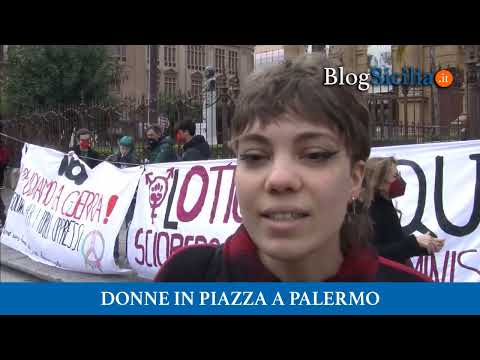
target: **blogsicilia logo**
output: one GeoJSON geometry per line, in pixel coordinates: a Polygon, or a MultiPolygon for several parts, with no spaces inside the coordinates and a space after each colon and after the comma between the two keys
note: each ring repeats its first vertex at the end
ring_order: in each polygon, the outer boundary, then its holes
{"type": "Polygon", "coordinates": [[[451,71],[444,69],[433,72],[422,72],[420,69],[412,67],[403,67],[400,73],[396,72],[390,73],[390,69],[386,68],[382,69],[377,67],[372,67],[368,73],[362,73],[358,74],[350,72],[346,74],[343,66],[338,68],[325,68],[325,78],[324,85],[341,85],[356,86],[359,91],[368,91],[371,85],[376,86],[430,86],[435,85],[442,88],[448,88],[453,84],[454,78],[451,71]]]}

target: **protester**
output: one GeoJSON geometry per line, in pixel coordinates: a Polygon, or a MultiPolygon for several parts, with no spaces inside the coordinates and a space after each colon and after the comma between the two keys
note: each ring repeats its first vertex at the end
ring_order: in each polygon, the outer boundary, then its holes
{"type": "Polygon", "coordinates": [[[123,136],[118,143],[119,147],[119,151],[107,157],[106,161],[112,162],[116,166],[119,168],[124,168],[139,165],[139,162],[136,155],[135,149],[135,145],[132,136],[123,136]]]}
{"type": "Polygon", "coordinates": [[[408,235],[402,231],[399,215],[401,212],[394,207],[392,200],[393,199],[404,195],[406,183],[398,171],[397,166],[397,161],[392,157],[375,157],[369,159],[366,164],[364,185],[364,189],[361,196],[369,210],[370,215],[373,221],[374,231],[374,236],[372,241],[381,256],[405,264],[411,265],[410,258],[416,256],[427,255],[432,254],[441,250],[444,244],[444,240],[441,240],[428,234],[408,235]]]}
{"type": "Polygon", "coordinates": [[[0,189],[4,189],[5,171],[7,166],[10,160],[10,152],[8,148],[3,142],[1,138],[0,139],[0,189]]]}
{"type": "Polygon", "coordinates": [[[96,151],[91,148],[91,134],[89,130],[85,128],[82,128],[77,131],[77,138],[78,144],[71,148],[70,147],[70,151],[74,151],[76,155],[80,158],[92,169],[96,166],[102,161],[100,155],[96,151]]]}
{"type": "Polygon", "coordinates": [[[5,225],[6,219],[6,215],[5,211],[6,211],[5,205],[3,201],[3,199],[0,195],[0,231],[5,225]]]}
{"type": "MultiPolygon", "coordinates": [[[[135,150],[135,145],[132,136],[124,136],[118,141],[119,147],[119,151],[113,154],[106,158],[106,161],[111,162],[117,167],[122,169],[128,167],[139,165],[135,150]]],[[[127,231],[127,235],[130,224],[133,218],[134,209],[136,201],[136,192],[126,214],[125,220],[127,231]]],[[[114,248],[114,259],[119,260],[119,239],[118,234],[117,236],[114,248]]]]}
{"type": "Polygon", "coordinates": [[[231,145],[238,159],[235,175],[236,192],[243,223],[223,245],[186,247],[176,252],[163,266],[156,277],[155,281],[238,281],[243,282],[268,281],[429,281],[426,277],[404,265],[379,257],[374,247],[370,244],[371,230],[367,209],[357,200],[361,189],[365,164],[370,152],[368,124],[370,115],[357,96],[355,87],[346,86],[325,86],[325,67],[336,67],[318,53],[305,55],[251,75],[243,87],[236,109],[232,126],[233,141],[231,145]]]}
{"type": "Polygon", "coordinates": [[[148,160],[149,160],[149,163],[156,163],[173,162],[178,160],[174,148],[174,143],[172,139],[168,136],[163,134],[162,130],[158,125],[154,125],[149,127],[146,134],[148,142],[148,146],[150,153],[148,160]]]}
{"type": "Polygon", "coordinates": [[[183,152],[181,160],[186,161],[206,160],[210,158],[211,154],[209,145],[205,139],[203,135],[195,135],[196,129],[195,123],[191,121],[187,120],[182,120],[176,127],[176,138],[177,144],[183,145],[183,152]]]}

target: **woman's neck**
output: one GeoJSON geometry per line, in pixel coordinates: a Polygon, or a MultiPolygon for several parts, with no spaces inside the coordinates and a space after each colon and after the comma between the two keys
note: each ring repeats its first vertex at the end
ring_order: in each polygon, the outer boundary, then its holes
{"type": "Polygon", "coordinates": [[[329,241],[325,246],[299,260],[282,260],[271,257],[267,254],[259,252],[258,254],[261,261],[265,267],[282,281],[287,282],[320,282],[332,277],[337,274],[343,262],[343,255],[339,245],[339,241],[329,241]]]}

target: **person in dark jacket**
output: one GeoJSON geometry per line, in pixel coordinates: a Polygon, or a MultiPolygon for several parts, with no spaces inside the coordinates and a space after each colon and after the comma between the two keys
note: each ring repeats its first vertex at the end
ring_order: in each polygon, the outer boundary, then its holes
{"type": "MultiPolygon", "coordinates": [[[[136,166],[140,164],[139,163],[135,151],[135,146],[132,136],[124,136],[118,141],[119,147],[119,151],[113,154],[106,158],[106,161],[113,163],[117,167],[122,169],[128,167],[136,166]]],[[[127,239],[128,237],[128,230],[131,222],[133,218],[134,209],[136,201],[136,193],[135,193],[126,215],[125,220],[127,231],[127,239]]],[[[117,259],[119,258],[119,237],[117,236],[114,248],[114,258],[117,259]]]]}
{"type": "Polygon", "coordinates": [[[369,128],[369,114],[354,86],[325,86],[325,67],[340,70],[322,55],[316,53],[305,55],[253,74],[248,78],[240,94],[232,123],[232,148],[237,156],[237,165],[234,177],[236,197],[242,218],[239,229],[221,245],[187,247],[177,250],[161,268],[156,277],[155,281],[280,281],[284,282],[353,281],[429,281],[426,277],[407,266],[379,257],[374,247],[370,244],[371,228],[367,210],[358,200],[362,185],[365,163],[370,153],[369,128]]]}
{"type": "Polygon", "coordinates": [[[139,162],[136,155],[135,150],[135,145],[132,136],[124,136],[118,141],[119,148],[118,152],[115,153],[106,158],[106,161],[112,162],[116,167],[120,168],[124,168],[139,165],[139,162]]]}
{"type": "Polygon", "coordinates": [[[208,143],[202,135],[195,135],[196,129],[195,123],[191,121],[187,120],[182,120],[176,127],[176,140],[178,145],[183,145],[183,149],[182,160],[185,161],[208,160],[211,156],[210,148],[208,143]]]}
{"type": "Polygon", "coordinates": [[[5,205],[3,201],[3,199],[0,195],[0,232],[1,230],[5,224],[6,220],[6,215],[5,211],[6,211],[5,205]]]}
{"type": "Polygon", "coordinates": [[[96,166],[102,161],[100,155],[96,151],[91,148],[91,134],[89,130],[85,128],[82,128],[77,131],[77,137],[78,144],[69,149],[70,151],[74,151],[76,155],[80,158],[92,169],[96,166]]]}
{"type": "Polygon", "coordinates": [[[0,137],[0,189],[4,189],[4,179],[5,171],[9,163],[11,154],[9,148],[4,144],[2,139],[0,137]]]}
{"type": "Polygon", "coordinates": [[[366,203],[371,217],[373,221],[374,231],[373,244],[377,248],[380,255],[389,259],[402,263],[407,264],[411,266],[410,258],[415,256],[428,255],[440,251],[444,245],[444,241],[436,238],[429,234],[405,234],[402,229],[399,217],[399,211],[394,207],[392,199],[403,196],[406,187],[406,183],[399,173],[397,167],[397,161],[392,157],[373,157],[368,160],[366,164],[364,187],[362,197],[366,203]]]}
{"type": "Polygon", "coordinates": [[[178,159],[174,149],[174,142],[169,136],[163,135],[162,130],[159,125],[153,125],[147,129],[147,133],[146,133],[148,144],[148,148],[150,152],[148,160],[149,160],[149,163],[158,163],[173,162],[178,161],[178,159]]]}

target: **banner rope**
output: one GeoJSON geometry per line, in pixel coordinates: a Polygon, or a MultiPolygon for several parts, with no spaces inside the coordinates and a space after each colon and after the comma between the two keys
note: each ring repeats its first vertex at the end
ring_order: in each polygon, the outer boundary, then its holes
{"type": "MultiPolygon", "coordinates": [[[[99,159],[81,155],[79,158],[84,159],[89,159],[94,160],[100,162],[106,161],[112,164],[128,165],[137,166],[142,166],[145,168],[146,163],[135,163],[121,162],[117,162],[109,161],[105,159],[99,159]]],[[[2,132],[0,132],[0,136],[2,136],[23,144],[27,144],[28,145],[29,143],[20,139],[11,136],[2,132]]],[[[69,155],[69,153],[66,153],[62,151],[54,149],[55,150],[60,152],[65,155],[69,155]]]]}

